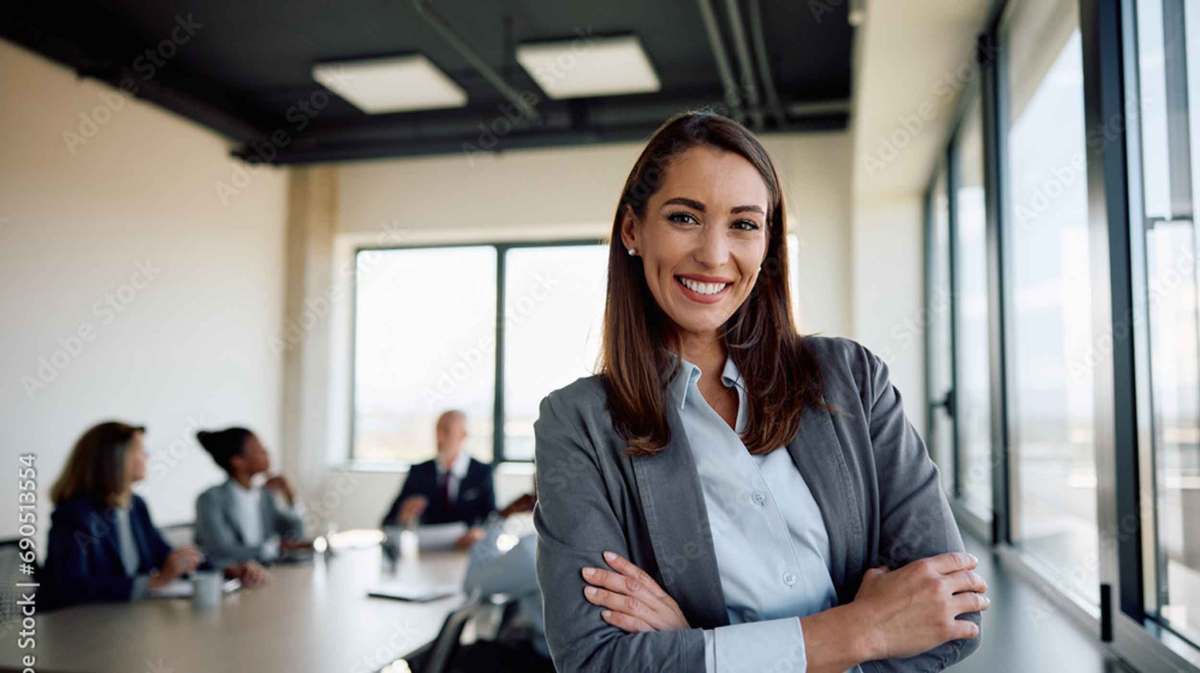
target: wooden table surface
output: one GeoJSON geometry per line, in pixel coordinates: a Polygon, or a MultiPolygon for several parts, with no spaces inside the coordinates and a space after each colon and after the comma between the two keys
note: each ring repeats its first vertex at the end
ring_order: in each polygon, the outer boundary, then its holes
{"type": "MultiPolygon", "coordinates": [[[[462,603],[462,595],[422,604],[367,597],[367,589],[382,579],[436,585],[461,585],[467,557],[459,552],[422,552],[420,559],[399,561],[392,572],[377,546],[339,551],[335,556],[319,556],[311,563],[271,567],[272,580],[269,585],[224,596],[221,606],[211,611],[195,611],[189,599],[148,599],[134,603],[75,606],[37,617],[36,670],[42,673],[179,673],[233,671],[272,673],[372,673],[434,639],[446,615],[462,603]]],[[[31,651],[18,649],[16,628],[8,627],[0,640],[0,670],[21,670],[21,659],[31,651]]]]}

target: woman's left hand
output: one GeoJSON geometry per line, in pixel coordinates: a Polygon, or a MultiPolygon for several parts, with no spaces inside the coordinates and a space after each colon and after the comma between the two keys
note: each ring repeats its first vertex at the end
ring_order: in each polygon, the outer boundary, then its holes
{"type": "Polygon", "coordinates": [[[603,608],[601,615],[606,622],[627,632],[682,630],[691,628],[677,603],[647,573],[628,560],[613,552],[604,552],[604,559],[612,569],[592,568],[582,568],[582,575],[587,585],[584,589],[586,600],[603,608]]]}

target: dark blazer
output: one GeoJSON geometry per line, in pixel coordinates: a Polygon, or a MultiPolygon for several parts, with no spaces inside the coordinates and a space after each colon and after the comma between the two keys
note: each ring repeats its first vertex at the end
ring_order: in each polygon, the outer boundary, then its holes
{"type": "MultiPolygon", "coordinates": [[[[196,501],[196,517],[195,540],[210,564],[219,568],[248,560],[269,561],[264,556],[264,544],[251,546],[245,543],[239,520],[235,510],[235,494],[232,489],[239,488],[231,479],[203,491],[196,501]]],[[[292,541],[302,539],[304,532],[303,519],[295,511],[279,509],[272,493],[264,488],[261,492],[260,506],[261,529],[266,539],[276,535],[283,541],[292,541]]]]}
{"type": "Polygon", "coordinates": [[[436,524],[462,521],[470,525],[480,523],[495,510],[495,500],[491,465],[471,458],[467,472],[458,485],[455,501],[448,509],[440,503],[436,461],[431,460],[411,466],[400,492],[382,520],[382,526],[396,525],[395,520],[399,514],[402,502],[411,495],[421,495],[427,498],[428,504],[421,517],[421,524],[436,524]]]}
{"type": "MultiPolygon", "coordinates": [[[[39,608],[48,610],[77,603],[130,600],[135,579],[126,575],[120,556],[114,508],[88,499],[79,498],[57,504],[52,514],[46,561],[41,570],[38,597],[39,608]]],[[[133,494],[129,516],[130,526],[140,559],[137,575],[145,575],[160,567],[172,550],[152,522],[146,505],[141,497],[133,494]]]]}
{"type": "MultiPolygon", "coordinates": [[[[557,671],[689,673],[706,669],[703,630],[729,623],[698,472],[677,409],[667,404],[671,441],[660,453],[650,457],[629,457],[609,414],[603,382],[596,376],[581,379],[543,399],[535,427],[538,501],[534,515],[539,537],[537,557],[547,639],[557,671]],[[598,608],[585,601],[580,570],[585,566],[605,567],[602,551],[615,550],[652,575],[677,602],[693,629],[629,634],[601,620],[598,608]]],[[[831,574],[840,605],[852,601],[867,568],[884,565],[895,568],[920,558],[963,549],[961,537],[924,444],[904,415],[899,394],[889,381],[886,366],[865,348],[846,339],[810,337],[807,341],[823,371],[825,400],[833,410],[810,409],[803,415],[798,432],[786,448],[819,505],[829,537],[831,574]]],[[[978,639],[952,641],[913,658],[863,663],[863,673],[937,671],[958,661],[978,648],[978,639]]],[[[979,613],[960,616],[979,624],[979,613]]]]}

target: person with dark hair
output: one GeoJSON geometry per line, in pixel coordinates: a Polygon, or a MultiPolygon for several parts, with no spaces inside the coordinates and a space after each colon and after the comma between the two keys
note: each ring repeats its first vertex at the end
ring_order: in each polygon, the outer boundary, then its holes
{"type": "Polygon", "coordinates": [[[976,560],[966,553],[935,466],[905,414],[884,362],[861,345],[847,340],[799,334],[791,308],[782,185],[766,150],[742,124],[715,114],[700,112],[673,116],[658,129],[630,170],[612,224],[600,372],[551,393],[542,401],[535,427],[537,561],[547,639],[558,672],[652,670],[668,673],[755,671],[937,671],[955,663],[977,649],[987,584],[974,571],[976,560]]]}
{"type": "Polygon", "coordinates": [[[144,500],[132,492],[132,486],[146,476],[145,428],[111,420],[90,428],[77,440],[63,470],[51,488],[51,500],[56,504],[51,519],[46,560],[40,571],[39,609],[50,610],[78,603],[136,600],[194,570],[203,558],[193,546],[172,549],[154,525],[144,500]]]}
{"type": "Polygon", "coordinates": [[[254,433],[244,428],[231,427],[217,432],[201,431],[195,436],[201,445],[228,475],[228,480],[201,493],[196,502],[196,542],[216,567],[246,562],[268,563],[277,559],[283,551],[310,546],[303,539],[303,518],[289,481],[281,475],[270,476],[259,487],[255,478],[270,471],[270,455],[254,433]]]}
{"type": "Polygon", "coordinates": [[[466,435],[466,416],[459,410],[448,410],[439,415],[435,426],[437,455],[434,459],[411,466],[399,493],[380,522],[382,527],[462,522],[472,526],[457,543],[460,548],[467,548],[483,535],[483,529],[475,526],[484,522],[495,510],[495,498],[491,466],[475,459],[464,449],[466,435]]]}

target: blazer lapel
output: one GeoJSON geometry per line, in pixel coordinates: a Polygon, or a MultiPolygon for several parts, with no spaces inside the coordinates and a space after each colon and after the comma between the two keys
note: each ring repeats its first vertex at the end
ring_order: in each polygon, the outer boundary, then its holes
{"type": "MultiPolygon", "coordinates": [[[[831,558],[829,560],[834,587],[847,587],[846,578],[862,565],[864,552],[859,544],[866,539],[859,515],[860,503],[855,502],[853,482],[828,410],[809,408],[802,416],[798,432],[787,447],[793,462],[802,475],[820,510],[828,535],[831,558]]],[[[854,597],[838,596],[844,602],[854,597]]]]}
{"type": "Polygon", "coordinates": [[[232,489],[236,488],[232,481],[226,481],[222,504],[223,515],[226,519],[238,543],[243,544],[244,540],[239,519],[235,510],[235,494],[232,489]]]}
{"type": "Polygon", "coordinates": [[[655,455],[633,458],[632,463],[648,531],[664,588],[678,603],[693,627],[711,628],[728,624],[728,618],[699,476],[678,412],[673,405],[668,404],[668,420],[671,436],[669,444],[655,455]]]}

